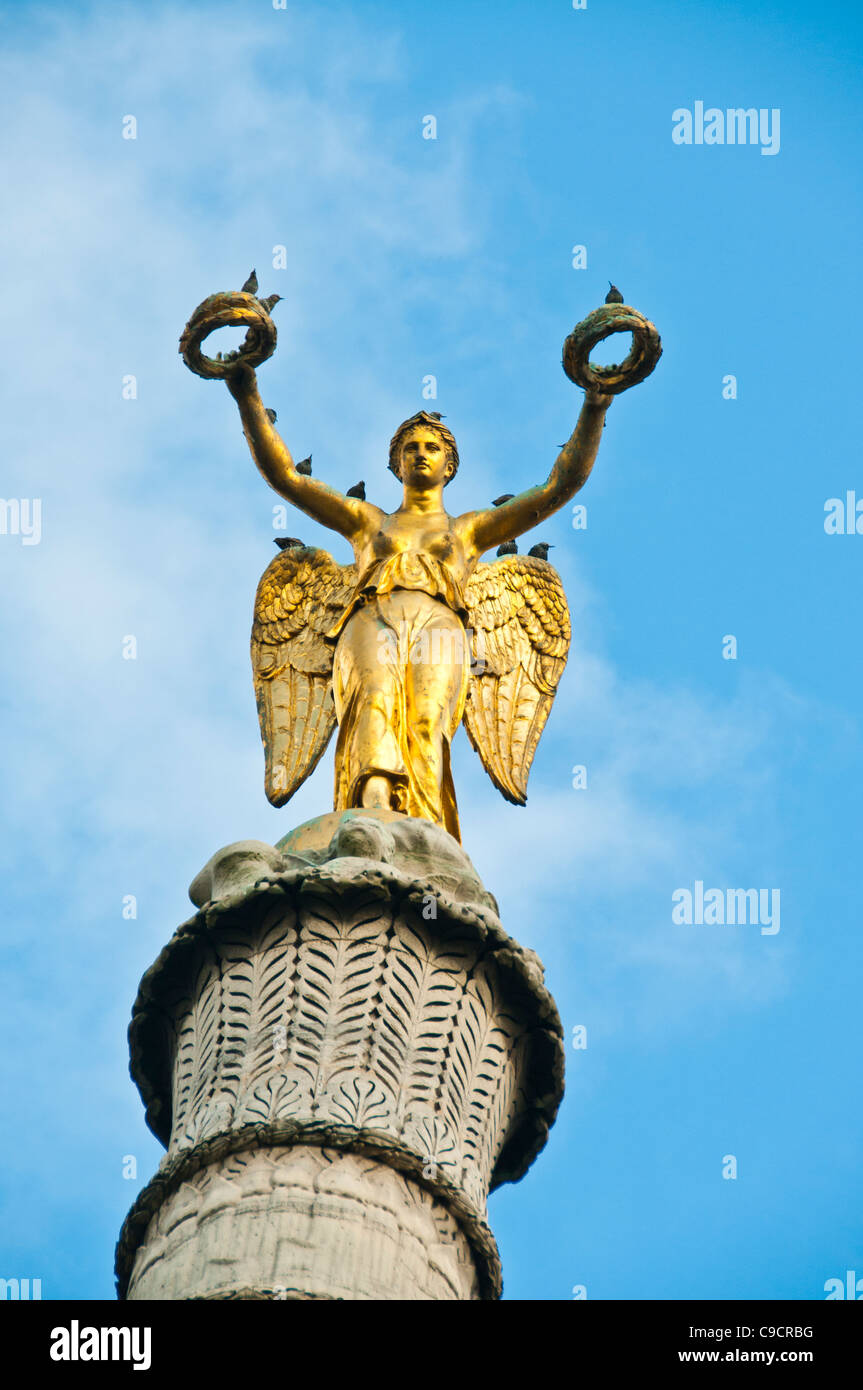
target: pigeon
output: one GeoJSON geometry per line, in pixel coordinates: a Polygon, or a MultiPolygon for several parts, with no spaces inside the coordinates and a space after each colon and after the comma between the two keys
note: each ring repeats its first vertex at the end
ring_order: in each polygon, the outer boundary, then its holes
{"type": "Polygon", "coordinates": [[[293,548],[303,548],[306,544],[301,540],[294,537],[280,537],[274,538],[274,542],[281,550],[293,548]]]}
{"type": "Polygon", "coordinates": [[[492,501],[492,505],[495,507],[499,507],[513,498],[515,494],[503,494],[492,501]]]}
{"type": "Polygon", "coordinates": [[[258,289],[258,281],[254,268],[242,287],[242,292],[256,296],[258,289]]]}
{"type": "Polygon", "coordinates": [[[296,472],[303,476],[311,476],[312,472],[312,457],[310,454],[307,458],[300,461],[296,464],[296,472]]]}
{"type": "Polygon", "coordinates": [[[518,553],[517,545],[515,541],[508,541],[500,545],[497,550],[497,556],[500,557],[508,555],[514,555],[518,553]]]}
{"type": "Polygon", "coordinates": [[[548,561],[548,550],[555,547],[549,545],[549,543],[541,542],[533,546],[528,552],[529,557],[539,558],[544,561],[548,561]]]}
{"type": "Polygon", "coordinates": [[[277,412],[270,408],[265,408],[265,412],[271,424],[275,424],[277,420],[277,412]]]}
{"type": "Polygon", "coordinates": [[[281,300],[282,296],[275,294],[259,300],[259,304],[265,309],[267,313],[271,312],[277,302],[281,300]]]}
{"type": "Polygon", "coordinates": [[[349,497],[356,498],[360,500],[365,500],[365,485],[364,481],[360,481],[347,491],[346,495],[349,497]]]}
{"type": "Polygon", "coordinates": [[[624,304],[624,297],[617,287],[609,281],[610,288],[605,300],[605,304],[624,304]]]}

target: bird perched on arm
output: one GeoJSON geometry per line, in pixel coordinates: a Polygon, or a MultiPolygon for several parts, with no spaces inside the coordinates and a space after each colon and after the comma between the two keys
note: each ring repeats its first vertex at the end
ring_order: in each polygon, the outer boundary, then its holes
{"type": "Polygon", "coordinates": [[[365,484],[363,479],[347,491],[346,495],[349,497],[356,498],[360,500],[365,500],[366,495],[365,490],[365,484]]]}
{"type": "Polygon", "coordinates": [[[624,304],[624,297],[617,287],[609,280],[610,289],[605,299],[605,304],[624,304]]]}
{"type": "Polygon", "coordinates": [[[300,460],[296,465],[296,472],[303,476],[312,476],[312,455],[309,455],[306,459],[300,460]]]}
{"type": "Polygon", "coordinates": [[[498,557],[509,555],[516,555],[518,552],[517,542],[513,541],[509,541],[501,544],[498,548],[496,553],[498,557]]]}
{"type": "Polygon", "coordinates": [[[531,547],[527,554],[531,557],[538,558],[544,561],[548,561],[548,552],[550,548],[555,548],[548,543],[542,542],[531,547]]]}
{"type": "Polygon", "coordinates": [[[265,408],[265,412],[270,421],[271,424],[275,424],[277,420],[277,412],[270,408],[265,408]]]}
{"type": "Polygon", "coordinates": [[[250,294],[254,296],[257,295],[258,287],[258,282],[255,269],[254,268],[242,287],[242,292],[250,294]]]}
{"type": "Polygon", "coordinates": [[[498,507],[511,500],[514,496],[514,494],[503,494],[492,501],[492,506],[498,507]]]}

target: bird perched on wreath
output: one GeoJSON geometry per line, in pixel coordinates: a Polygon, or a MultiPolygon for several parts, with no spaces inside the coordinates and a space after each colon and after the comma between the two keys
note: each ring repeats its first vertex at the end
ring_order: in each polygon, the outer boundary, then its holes
{"type": "Polygon", "coordinates": [[[508,541],[501,544],[498,548],[496,552],[497,557],[502,557],[508,555],[515,555],[519,552],[516,541],[508,541]]]}
{"type": "Polygon", "coordinates": [[[304,548],[305,544],[303,541],[295,537],[278,537],[274,539],[274,543],[282,550],[296,548],[304,548]]]}
{"type": "Polygon", "coordinates": [[[243,285],[241,292],[250,294],[256,297],[258,289],[258,282],[255,269],[254,268],[243,285]]]}
{"type": "Polygon", "coordinates": [[[258,301],[265,310],[270,313],[277,302],[281,300],[282,296],[275,294],[262,299],[258,301]]]}
{"type": "Polygon", "coordinates": [[[624,298],[619,289],[609,280],[610,289],[605,299],[605,304],[624,304],[624,298]]]}
{"type": "Polygon", "coordinates": [[[528,557],[538,558],[544,561],[548,561],[548,552],[550,548],[555,548],[548,543],[542,542],[534,545],[528,552],[528,557]]]}

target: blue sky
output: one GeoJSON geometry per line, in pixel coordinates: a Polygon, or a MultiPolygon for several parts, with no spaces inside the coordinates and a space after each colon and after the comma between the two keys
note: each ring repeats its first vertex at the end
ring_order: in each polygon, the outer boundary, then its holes
{"type": "MultiPolygon", "coordinates": [[[[209,292],[238,287],[254,264],[264,293],[280,292],[278,353],[258,377],[295,457],[313,452],[316,474],[345,489],[361,477],[380,506],[399,504],[385,449],[396,424],[422,406],[421,379],[431,372],[463,463],[446,501],[461,512],[542,479],[575,421],[582,397],[560,370],[562,339],[615,282],[659,327],[666,351],[654,375],[612,405],[596,469],[582,495],[589,526],[576,532],[565,509],[530,540],[549,539],[573,609],[574,646],[521,811],[501,801],[460,733],[453,753],[464,841],[513,935],[541,954],[567,1030],[586,1024],[588,1049],[568,1052],[567,1097],[547,1148],[527,1178],[490,1199],[509,1298],[675,1298],[823,1298],[825,1280],[863,1269],[860,1205],[860,582],[863,536],[824,533],[825,501],[863,488],[859,441],[860,10],[847,3],[646,3],[642,0],[469,3],[236,3],[0,5],[5,353],[0,420],[3,498],[41,498],[41,542],[0,534],[3,603],[0,849],[3,913],[2,1100],[8,1135],[0,1181],[0,1276],[42,1278],[44,1297],[111,1298],[113,1245],[125,1212],[161,1157],[128,1074],[125,1031],[138,980],[189,909],[185,887],[218,846],[246,837],[273,841],[331,804],[332,752],[285,811],[267,806],[247,650],[253,586],[273,552],[273,496],[252,466],[229,395],[184,370],[175,346],[186,317],[209,292]],[[670,895],[694,884],[781,890],[781,931],[673,924],[670,895]],[[674,144],[671,113],[695,105],[781,110],[781,149],[674,144]],[[138,919],[122,919],[123,895],[138,897],[138,919]],[[271,270],[273,246],[287,246],[287,269],[271,270]],[[573,765],[588,767],[588,788],[572,789],[573,765]],[[123,375],[137,377],[137,400],[122,399],[123,375]],[[573,245],[587,246],[587,269],[572,269],[573,245]],[[424,115],[437,116],[437,140],[422,139],[424,115]],[[738,1179],[721,1178],[726,1154],[737,1156],[738,1179]],[[137,140],[121,138],[127,114],[137,117],[137,140]],[[121,658],[127,634],[137,637],[137,660],[121,658]],[[722,659],[727,634],[738,638],[737,660],[722,659]],[[726,375],[737,377],[737,400],[722,399],[726,375]]],[[[299,518],[286,529],[348,558],[343,541],[299,518]]]]}

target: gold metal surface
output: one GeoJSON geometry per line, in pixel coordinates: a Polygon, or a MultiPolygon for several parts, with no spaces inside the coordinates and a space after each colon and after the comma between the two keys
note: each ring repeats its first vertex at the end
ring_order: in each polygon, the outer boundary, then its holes
{"type": "MultiPolygon", "coordinates": [[[[560,578],[544,558],[510,555],[482,564],[482,554],[531,530],[567,503],[583,486],[593,468],[611,395],[600,390],[603,370],[587,363],[589,348],[610,332],[635,330],[636,310],[595,311],[567,340],[566,369],[589,382],[576,426],[545,481],[489,508],[451,516],[444,508],[443,490],[459,466],[454,438],[437,416],[422,411],[401,425],[390,446],[390,466],[403,484],[403,502],[392,514],[299,471],[261,401],[253,368],[242,355],[220,371],[236,401],[253,459],[271,488],[302,511],[347,538],[355,552],[353,565],[338,565],[326,551],[297,544],[281,550],[264,573],[257,590],[251,644],[254,679],[266,759],[266,794],[274,806],[286,803],[316,765],[337,725],[334,807],[386,807],[436,822],[460,839],[449,744],[461,720],[490,778],[508,800],[523,805],[530,766],[568,656],[570,618],[560,578]]],[[[193,315],[195,348],[206,330],[207,306],[223,310],[227,296],[214,296],[193,315]]],[[[657,351],[645,371],[642,352],[632,379],[640,381],[655,364],[660,340],[649,323],[641,338],[657,351]]],[[[630,386],[628,358],[608,387],[614,394],[630,386]]]]}

